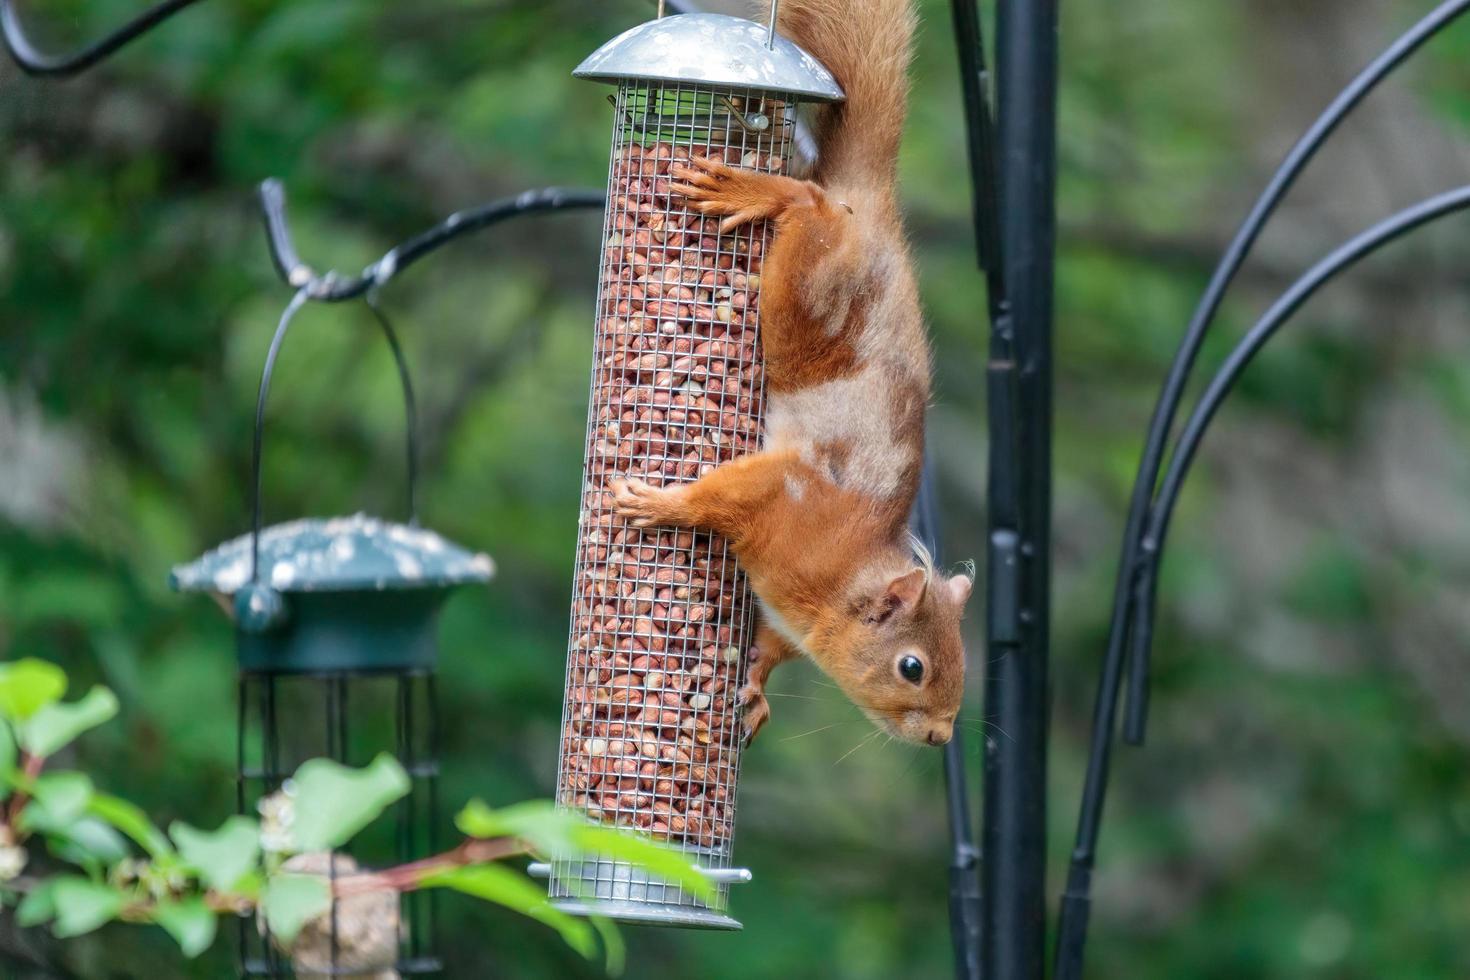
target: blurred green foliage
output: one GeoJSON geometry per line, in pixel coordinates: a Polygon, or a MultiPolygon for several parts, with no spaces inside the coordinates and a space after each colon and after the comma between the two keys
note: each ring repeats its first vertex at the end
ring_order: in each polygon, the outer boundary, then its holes
{"type": "MultiPolygon", "coordinates": [[[[359,0],[209,0],[85,78],[50,84],[0,74],[0,467],[0,656],[42,656],[120,693],[123,719],[87,743],[78,762],[160,818],[214,826],[232,810],[234,688],[229,630],[213,606],[166,591],[168,566],[244,529],[250,410],[267,341],[286,294],[271,271],[252,204],[253,186],[266,175],[285,179],[302,255],[349,272],[454,209],[536,185],[602,183],[609,121],[603,91],[567,77],[582,55],[651,10],[635,0],[444,0],[428,5],[359,0]]],[[[1166,563],[1151,745],[1119,754],[1100,864],[1091,975],[1124,978],[1449,978],[1470,975],[1469,701],[1470,473],[1461,461],[1470,423],[1464,219],[1395,249],[1316,301],[1253,369],[1206,447],[1166,563]]],[[[1057,571],[1051,837],[1054,872],[1069,843],[1118,535],[1144,422],[1164,366],[1213,260],[1275,159],[1350,73],[1429,4],[1425,1],[1065,4],[1058,291],[1057,571]]],[[[425,523],[495,555],[503,574],[489,590],[456,598],[444,616],[445,799],[503,802],[548,793],[553,779],[588,369],[597,219],[586,213],[513,224],[459,243],[395,281],[383,296],[405,335],[425,415],[425,523]]],[[[937,753],[877,744],[846,757],[866,723],[806,666],[778,675],[775,720],[746,758],[737,856],[756,876],[734,896],[738,936],[628,930],[630,976],[930,978],[948,972],[944,811],[937,753]]],[[[945,3],[926,0],[902,179],[940,366],[932,430],[946,512],[946,560],[980,556],[984,530],[983,287],[973,265],[955,61],[945,3]]],[[[1463,174],[1470,120],[1470,24],[1458,25],[1333,142],[1342,166],[1316,165],[1268,237],[1201,360],[1207,369],[1288,278],[1353,230],[1463,174]]],[[[402,511],[401,411],[390,363],[362,309],[307,309],[282,358],[268,423],[267,516],[402,511]]],[[[585,976],[589,969],[554,936],[467,901],[450,905],[444,946],[453,977],[585,976]]],[[[0,930],[16,976],[143,977],[225,976],[227,954],[185,967],[164,937],[109,930],[61,949],[0,930]]],[[[32,0],[22,13],[53,46],[91,36],[138,9],[135,0],[32,0]]],[[[963,728],[976,779],[986,731],[976,682],[963,728]]],[[[970,617],[972,662],[979,674],[978,614],[970,617]]]]}

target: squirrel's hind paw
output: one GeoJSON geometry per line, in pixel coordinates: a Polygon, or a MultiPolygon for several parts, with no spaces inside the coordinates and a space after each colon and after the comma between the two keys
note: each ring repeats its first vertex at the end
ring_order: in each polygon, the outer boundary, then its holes
{"type": "Polygon", "coordinates": [[[769,719],[770,715],[769,703],[762,690],[751,683],[740,689],[738,702],[742,710],[742,726],[744,733],[744,744],[749,745],[759,731],[769,719]]]}

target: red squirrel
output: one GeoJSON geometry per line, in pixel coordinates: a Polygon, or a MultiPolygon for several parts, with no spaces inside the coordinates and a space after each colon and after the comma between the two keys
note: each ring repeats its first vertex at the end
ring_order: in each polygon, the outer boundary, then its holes
{"type": "Polygon", "coordinates": [[[947,743],[963,696],[965,661],[959,622],[973,583],[968,575],[940,575],[906,529],[920,477],[932,361],[897,199],[897,156],[906,111],[907,75],[916,20],[911,0],[782,0],[780,31],[826,64],[846,90],[846,102],[824,108],[816,125],[819,153],[811,180],[748,172],[703,158],[673,169],[674,191],[705,215],[723,216],[722,232],[765,218],[775,226],[761,276],[761,331],[768,402],[763,450],[723,465],[691,484],[657,487],[636,479],[613,482],[617,512],[639,527],[658,525],[711,528],[727,538],[759,601],[762,617],[742,698],[746,739],[754,737],[771,713],[763,690],[774,667],[800,654],[808,655],[879,728],[911,742],[947,743]]]}

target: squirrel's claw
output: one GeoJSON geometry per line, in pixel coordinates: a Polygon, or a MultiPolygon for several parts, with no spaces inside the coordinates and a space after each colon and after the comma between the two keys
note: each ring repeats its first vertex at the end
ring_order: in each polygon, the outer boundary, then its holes
{"type": "Polygon", "coordinates": [[[738,170],[719,161],[695,157],[687,164],[677,164],[670,169],[670,176],[682,182],[669,185],[670,197],[683,197],[691,209],[705,215],[724,217],[719,230],[722,235],[741,226],[769,215],[771,208],[769,185],[763,182],[768,176],[738,170]]]}
{"type": "Polygon", "coordinates": [[[675,164],[670,170],[670,175],[710,188],[717,187],[722,180],[738,171],[723,162],[705,157],[692,157],[688,164],[675,164]]]}
{"type": "Polygon", "coordinates": [[[707,192],[704,188],[692,184],[676,183],[669,185],[669,189],[671,195],[678,196],[697,201],[703,197],[707,192]]]}
{"type": "Polygon", "coordinates": [[[747,684],[738,693],[738,703],[742,710],[742,726],[744,734],[744,744],[749,745],[759,731],[769,719],[770,715],[769,703],[762,690],[752,684],[747,684]]]}

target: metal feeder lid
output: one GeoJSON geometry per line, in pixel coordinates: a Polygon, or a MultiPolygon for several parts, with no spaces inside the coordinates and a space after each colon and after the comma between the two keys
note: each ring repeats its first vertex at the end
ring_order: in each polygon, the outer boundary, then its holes
{"type": "MultiPolygon", "coordinates": [[[[280,592],[336,592],[429,589],[490,581],[495,567],[489,555],[467,551],[431,531],[358,514],[349,517],[301,519],[262,530],[259,543],[260,583],[280,592]]],[[[247,533],[172,571],[169,584],[178,591],[203,591],[232,595],[250,582],[252,534],[247,533]]]]}
{"type": "Polygon", "coordinates": [[[767,47],[768,27],[753,21],[716,13],[692,13],[663,17],[632,28],[600,47],[573,72],[574,77],[613,83],[635,80],[682,82],[772,91],[819,101],[842,101],[846,96],[832,74],[817,59],[786,38],[776,35],[773,47],[767,47]]]}

